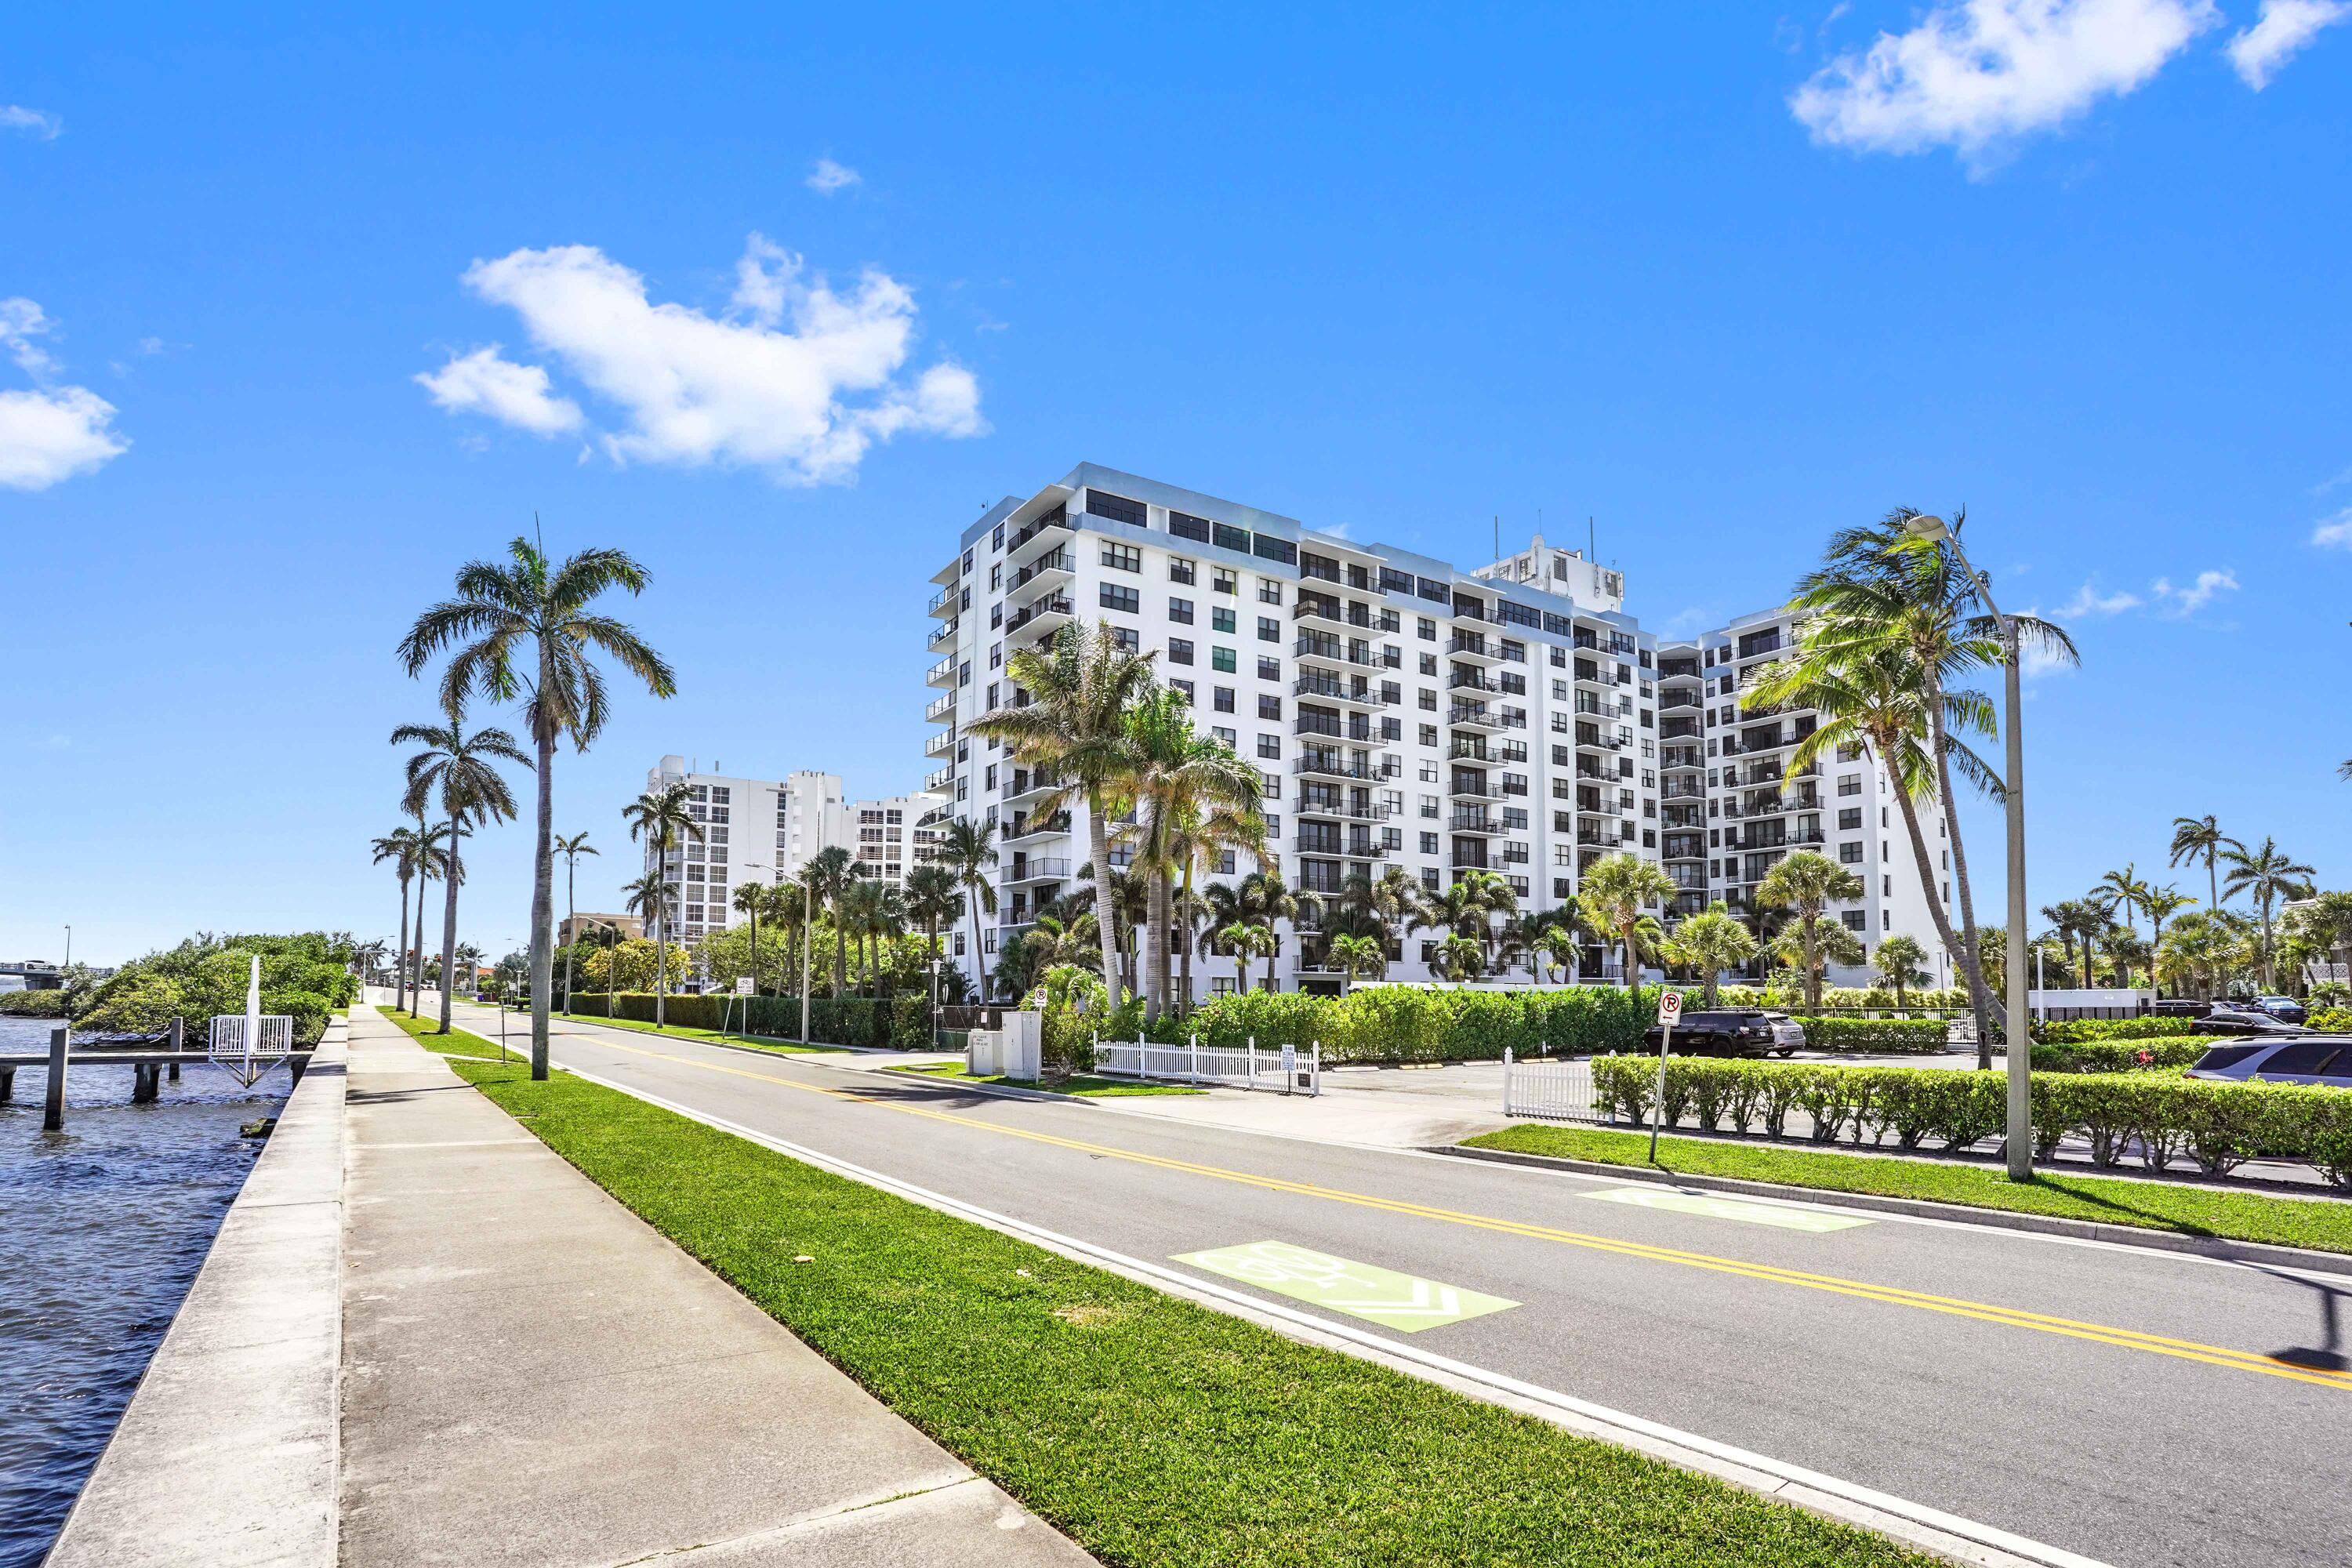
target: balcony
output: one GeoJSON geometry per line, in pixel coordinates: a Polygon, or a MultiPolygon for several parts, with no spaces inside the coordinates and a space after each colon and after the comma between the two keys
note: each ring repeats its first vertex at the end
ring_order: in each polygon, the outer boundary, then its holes
{"type": "Polygon", "coordinates": [[[1455,834],[1498,836],[1507,831],[1502,819],[1483,810],[1457,810],[1448,819],[1448,832],[1455,834]]]}
{"type": "Polygon", "coordinates": [[[951,656],[937,663],[927,671],[926,684],[936,687],[952,687],[955,681],[958,661],[951,656]]]}
{"type": "Polygon", "coordinates": [[[1447,643],[1446,655],[1452,658],[1493,665],[1501,662],[1499,648],[1483,635],[1456,632],[1447,643]]]}
{"type": "Polygon", "coordinates": [[[1003,879],[1004,884],[1009,885],[1067,879],[1071,873],[1071,862],[1066,857],[1047,858],[1016,858],[1003,879]]]}
{"type": "Polygon", "coordinates": [[[1455,736],[1444,754],[1449,761],[1473,761],[1482,763],[1498,763],[1506,760],[1499,752],[1490,752],[1485,736],[1455,736]]]}
{"type": "Polygon", "coordinates": [[[1075,578],[1075,561],[1066,550],[1056,549],[1015,572],[1007,586],[1007,605],[1025,604],[1048,589],[1067,586],[1075,578]]]}
{"type": "Polygon", "coordinates": [[[953,645],[960,631],[960,619],[952,619],[928,635],[927,648],[935,652],[953,645]]]}
{"type": "Polygon", "coordinates": [[[926,607],[927,615],[934,617],[946,616],[951,617],[959,613],[961,590],[951,585],[931,598],[926,607]]]}
{"type": "Polygon", "coordinates": [[[958,700],[956,692],[950,691],[932,700],[924,710],[926,722],[952,722],[958,700]]]}
{"type": "Polygon", "coordinates": [[[1068,813],[1056,813],[1050,816],[1024,818],[1016,817],[1005,829],[1001,841],[1006,845],[1045,837],[1067,835],[1072,821],[1068,813]]]}
{"type": "Polygon", "coordinates": [[[1014,771],[1005,791],[1003,803],[1009,808],[1026,805],[1044,796],[1057,787],[1057,781],[1051,775],[1042,771],[1033,772],[1023,769],[1014,771]]]}
{"type": "Polygon", "coordinates": [[[1347,804],[1337,800],[1302,795],[1293,808],[1297,816],[1366,822],[1384,822],[1391,815],[1391,808],[1385,805],[1347,804]]]}
{"type": "Polygon", "coordinates": [[[1034,626],[1042,638],[1067,622],[1074,614],[1074,605],[1067,595],[1056,594],[1032,603],[1009,619],[1004,629],[1008,637],[1034,626]]]}
{"type": "Polygon", "coordinates": [[[1613,687],[1619,684],[1614,664],[1592,664],[1580,659],[1575,664],[1574,679],[1579,683],[1606,687],[1613,687]]]}
{"type": "Polygon", "coordinates": [[[1306,675],[1295,681],[1292,689],[1295,696],[1301,699],[1370,708],[1389,705],[1391,700],[1369,682],[1359,679],[1353,685],[1327,676],[1306,675]]]}
{"type": "Polygon", "coordinates": [[[1579,750],[1600,751],[1613,753],[1622,751],[1625,743],[1615,737],[1595,731],[1586,732],[1587,727],[1580,727],[1573,743],[1579,750]]]}
{"type": "Polygon", "coordinates": [[[1499,694],[1502,689],[1497,681],[1474,671],[1466,670],[1455,670],[1449,677],[1446,687],[1453,690],[1472,690],[1492,694],[1499,694]]]}
{"type": "Polygon", "coordinates": [[[1057,549],[1072,537],[1065,507],[1057,507],[1024,525],[1013,534],[1007,544],[1007,563],[1018,566],[1050,549],[1057,549]]]}
{"type": "Polygon", "coordinates": [[[1313,752],[1293,760],[1294,774],[1354,780],[1382,780],[1401,777],[1402,770],[1402,763],[1391,758],[1376,764],[1353,763],[1337,752],[1313,752]]]}
{"type": "MultiPolygon", "coordinates": [[[[1294,620],[1318,620],[1339,625],[1349,625],[1348,616],[1338,599],[1302,590],[1292,612],[1294,620]]],[[[1353,624],[1369,629],[1369,617],[1353,624]]]]}
{"type": "Polygon", "coordinates": [[[1458,773],[1451,781],[1446,790],[1447,797],[1457,800],[1493,801],[1501,799],[1500,793],[1493,782],[1475,777],[1458,773]]]}
{"type": "Polygon", "coordinates": [[[1504,726],[1500,713],[1491,710],[1483,703],[1456,703],[1449,710],[1449,724],[1459,729],[1470,729],[1491,732],[1499,731],[1504,726]]]}
{"type": "Polygon", "coordinates": [[[933,733],[926,742],[923,749],[925,756],[936,759],[948,757],[952,754],[958,742],[957,731],[951,727],[933,733]]]}
{"type": "Polygon", "coordinates": [[[954,769],[950,766],[938,769],[926,775],[924,788],[926,793],[939,794],[947,792],[953,785],[954,769]]]}

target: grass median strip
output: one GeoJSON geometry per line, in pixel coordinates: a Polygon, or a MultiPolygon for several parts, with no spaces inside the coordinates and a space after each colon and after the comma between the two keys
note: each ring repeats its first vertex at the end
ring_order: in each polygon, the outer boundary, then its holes
{"type": "Polygon", "coordinates": [[[2171,1183],[2043,1173],[2028,1184],[2012,1183],[1998,1169],[1889,1156],[1857,1155],[1717,1140],[1662,1137],[1658,1164],[1649,1164],[1647,1134],[1524,1123],[1464,1141],[1466,1146],[1682,1173],[1709,1175],[1840,1192],[1883,1195],[2352,1254],[2352,1202],[2219,1191],[2171,1183]]]}
{"type": "MultiPolygon", "coordinates": [[[[650,1022],[622,1017],[608,1018],[593,1014],[558,1014],[551,1016],[566,1021],[703,1041],[748,1047],[789,1054],[845,1048],[819,1044],[812,1045],[776,1037],[673,1025],[658,1027],[650,1022]]],[[[525,1013],[522,1035],[524,1049],[529,1047],[529,1022],[525,1013]]]]}
{"type": "MultiPolygon", "coordinates": [[[[1323,1351],[846,1180],[566,1073],[534,1084],[521,1067],[454,1059],[453,1068],[570,1162],[919,1426],[1108,1563],[1118,1564],[1352,1564],[1409,1563],[1827,1568],[1930,1562],[1876,1536],[1343,1355],[1323,1351]]],[[[464,1034],[422,1039],[450,1056],[479,1053],[482,1042],[464,1034]]]]}
{"type": "Polygon", "coordinates": [[[1195,1094],[1202,1091],[1189,1086],[1104,1078],[1088,1074],[1076,1074],[1057,1083],[1004,1077],[974,1075],[966,1072],[959,1063],[909,1065],[887,1069],[912,1073],[952,1082],[972,1082],[1088,1098],[1108,1098],[1143,1095],[1195,1094]]]}

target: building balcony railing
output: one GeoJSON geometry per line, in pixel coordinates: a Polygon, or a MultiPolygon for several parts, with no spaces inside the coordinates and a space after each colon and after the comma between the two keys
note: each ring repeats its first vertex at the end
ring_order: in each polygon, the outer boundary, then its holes
{"type": "Polygon", "coordinates": [[[953,686],[956,677],[957,660],[952,657],[939,661],[926,672],[926,684],[933,686],[953,686]]]}
{"type": "Polygon", "coordinates": [[[1453,705],[1449,711],[1448,724],[1455,727],[1496,731],[1504,727],[1499,712],[1489,709],[1484,703],[1461,703],[1453,705]]]}
{"type": "Polygon", "coordinates": [[[1022,819],[1017,817],[1004,831],[1002,842],[1008,844],[1047,837],[1066,835],[1070,829],[1071,818],[1067,813],[1058,813],[1050,816],[1022,819]]]}
{"type": "Polygon", "coordinates": [[[1457,632],[1450,639],[1446,647],[1446,654],[1451,658],[1478,661],[1492,664],[1501,662],[1499,647],[1482,634],[1467,634],[1457,632]]]}
{"type": "Polygon", "coordinates": [[[1303,795],[1295,805],[1295,814],[1300,817],[1328,818],[1351,821],[1376,822],[1388,820],[1392,809],[1383,805],[1355,805],[1303,795]]]}
{"type": "Polygon", "coordinates": [[[1007,604],[1024,604],[1046,588],[1066,585],[1074,579],[1076,561],[1066,550],[1056,549],[1025,566],[1014,574],[1007,586],[1007,604]]]}
{"type": "Polygon", "coordinates": [[[1457,776],[1449,783],[1446,793],[1450,799],[1461,800],[1493,801],[1502,798],[1499,792],[1492,781],[1457,776]]]}
{"type": "Polygon", "coordinates": [[[1025,626],[1043,622],[1039,628],[1043,631],[1060,625],[1074,614],[1074,605],[1067,595],[1057,594],[1032,603],[1008,620],[1005,629],[1007,636],[1019,631],[1025,626]]]}
{"type": "Polygon", "coordinates": [[[1474,811],[1455,810],[1448,819],[1448,831],[1455,834],[1500,835],[1507,830],[1500,817],[1492,816],[1482,810],[1474,811]]]}
{"type": "Polygon", "coordinates": [[[1350,646],[1335,637],[1311,635],[1299,637],[1294,645],[1294,655],[1299,658],[1331,664],[1367,668],[1381,668],[1382,661],[1361,641],[1350,646]]]}
{"type": "Polygon", "coordinates": [[[927,638],[927,649],[935,652],[953,645],[960,632],[960,618],[950,620],[929,633],[927,638]]]}
{"type": "Polygon", "coordinates": [[[1053,536],[1058,541],[1066,539],[1071,533],[1065,507],[1057,507],[1025,524],[1013,534],[1006,546],[1008,560],[1017,562],[1022,559],[1022,552],[1034,542],[1053,536]]]}
{"type": "Polygon", "coordinates": [[[1376,764],[1359,764],[1339,757],[1309,753],[1293,760],[1294,774],[1356,780],[1370,780],[1398,776],[1376,764]]]}
{"type": "Polygon", "coordinates": [[[926,757],[941,758],[950,755],[955,749],[958,739],[956,731],[951,727],[934,733],[926,741],[923,750],[926,757]]]}
{"type": "Polygon", "coordinates": [[[1475,690],[1488,693],[1499,694],[1502,689],[1498,681],[1475,671],[1465,670],[1454,670],[1446,682],[1449,690],[1475,690]]]}
{"type": "Polygon", "coordinates": [[[1591,664],[1580,660],[1575,664],[1574,679],[1580,683],[1613,687],[1619,683],[1614,664],[1591,664]]]}
{"type": "Polygon", "coordinates": [[[935,595],[927,604],[926,612],[929,616],[952,616],[958,613],[961,592],[960,586],[950,586],[935,595]]]}
{"type": "Polygon", "coordinates": [[[1057,787],[1057,782],[1054,776],[1043,771],[1021,770],[1014,772],[1005,792],[1004,803],[1008,807],[1025,803],[1043,795],[1057,787]]]}
{"type": "Polygon", "coordinates": [[[1007,885],[1044,881],[1056,881],[1067,879],[1071,873],[1071,860],[1063,857],[1041,857],[1037,858],[1015,858],[1003,879],[1007,885]]]}
{"type": "Polygon", "coordinates": [[[925,792],[933,794],[943,793],[950,788],[953,782],[954,771],[952,766],[939,768],[926,775],[924,782],[925,792]]]}
{"type": "Polygon", "coordinates": [[[957,693],[950,691],[932,700],[924,710],[926,722],[952,721],[957,704],[957,693]]]}
{"type": "Polygon", "coordinates": [[[1294,681],[1292,689],[1295,696],[1304,699],[1367,707],[1383,706],[1394,701],[1369,681],[1359,680],[1353,684],[1324,677],[1306,675],[1294,681]]]}

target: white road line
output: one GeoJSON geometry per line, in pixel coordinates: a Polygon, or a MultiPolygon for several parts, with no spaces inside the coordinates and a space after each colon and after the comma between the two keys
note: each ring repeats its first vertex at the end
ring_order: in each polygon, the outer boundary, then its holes
{"type": "Polygon", "coordinates": [[[1299,1341],[1337,1350],[1550,1420],[1556,1425],[1636,1450],[1979,1568],[2109,1568],[2100,1561],[1853,1483],[1235,1291],[1215,1283],[980,1207],[604,1077],[566,1067],[574,1075],[829,1172],[1245,1319],[1299,1341]]]}

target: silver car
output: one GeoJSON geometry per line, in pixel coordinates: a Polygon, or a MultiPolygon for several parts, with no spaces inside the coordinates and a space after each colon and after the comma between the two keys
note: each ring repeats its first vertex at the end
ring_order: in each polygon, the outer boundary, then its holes
{"type": "Polygon", "coordinates": [[[2218,1081],[2292,1083],[2352,1089],[2352,1036],[2306,1034],[2284,1037],[2248,1037],[2209,1047],[2187,1074],[2189,1078],[2218,1081]]]}

